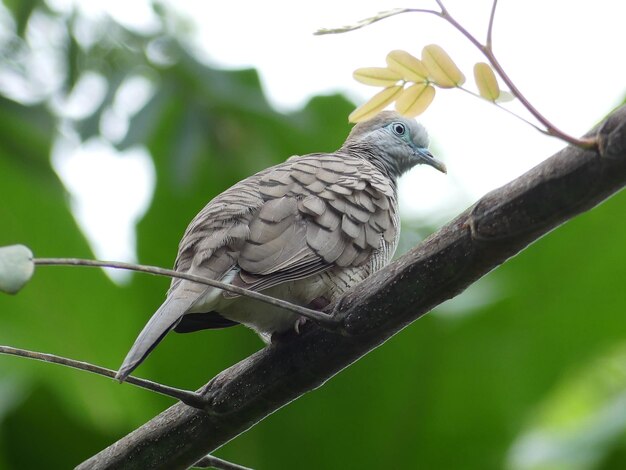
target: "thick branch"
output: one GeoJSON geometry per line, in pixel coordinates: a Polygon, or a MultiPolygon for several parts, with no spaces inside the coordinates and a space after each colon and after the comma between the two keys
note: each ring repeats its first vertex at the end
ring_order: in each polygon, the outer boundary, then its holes
{"type": "Polygon", "coordinates": [[[293,340],[267,347],[221,373],[202,388],[214,415],[179,403],[79,466],[83,469],[141,468],[172,469],[186,468],[289,402],[314,389],[404,327],[442,302],[458,294],[478,279],[563,222],[601,202],[626,185],[626,107],[621,107],[598,130],[599,151],[568,147],[509,184],[488,194],[459,216],[410,252],[349,292],[335,307],[335,314],[345,318],[345,328],[340,335],[312,326],[293,340]]]}

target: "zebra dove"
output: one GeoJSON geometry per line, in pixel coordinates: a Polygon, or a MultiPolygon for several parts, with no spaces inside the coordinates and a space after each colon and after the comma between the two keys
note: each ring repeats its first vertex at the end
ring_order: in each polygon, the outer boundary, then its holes
{"type": "MultiPolygon", "coordinates": [[[[397,246],[399,235],[397,192],[397,178],[417,164],[425,163],[445,173],[445,166],[428,151],[427,131],[415,121],[388,111],[369,121],[355,125],[341,149],[333,153],[317,153],[294,157],[243,180],[210,201],[190,223],[180,243],[174,269],[257,291],[301,305],[319,309],[389,262],[397,246]]],[[[268,343],[274,335],[298,328],[302,320],[297,314],[215,288],[181,279],[173,279],[165,301],[142,330],[116,376],[121,382],[134,370],[169,331],[186,332],[227,327],[241,323],[253,329],[268,343]]]]}

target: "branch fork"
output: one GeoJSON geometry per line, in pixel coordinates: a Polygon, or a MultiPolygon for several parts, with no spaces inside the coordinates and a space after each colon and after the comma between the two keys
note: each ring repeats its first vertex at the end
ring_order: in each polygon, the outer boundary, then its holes
{"type": "MultiPolygon", "coordinates": [[[[530,122],[524,118],[501,106],[494,100],[489,100],[500,108],[512,114],[543,133],[560,139],[572,145],[585,149],[596,149],[598,144],[597,139],[587,137],[577,138],[562,131],[540,113],[534,106],[522,93],[505,71],[493,51],[493,30],[497,0],[493,0],[489,20],[485,43],[481,42],[453,17],[445,6],[442,0],[436,0],[439,10],[430,9],[400,8],[382,12],[372,17],[359,21],[354,25],[331,29],[321,29],[314,33],[317,35],[336,34],[353,31],[399,14],[412,13],[430,14],[442,19],[447,22],[469,40],[486,58],[490,64],[515,97],[519,99],[528,112],[544,127],[540,127],[530,122]]],[[[359,108],[352,114],[365,115],[365,119],[372,114],[372,110],[368,106],[371,100],[363,106],[368,108],[369,113],[357,113],[359,108]]],[[[381,109],[393,101],[394,97],[390,97],[385,101],[380,99],[381,109]]],[[[459,82],[456,87],[475,95],[472,91],[463,88],[459,82]]],[[[430,103],[423,107],[419,107],[419,113],[430,103]]]]}

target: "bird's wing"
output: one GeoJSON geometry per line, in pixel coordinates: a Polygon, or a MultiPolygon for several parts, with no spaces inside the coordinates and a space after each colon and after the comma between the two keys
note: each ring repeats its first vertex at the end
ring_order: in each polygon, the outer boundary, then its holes
{"type": "MultiPolygon", "coordinates": [[[[398,229],[395,219],[395,183],[367,161],[347,155],[329,154],[312,154],[292,159],[241,181],[212,200],[192,221],[181,240],[175,270],[224,281],[227,274],[229,283],[253,290],[261,290],[286,282],[304,278],[332,268],[364,265],[375,250],[380,248],[382,239],[389,244],[395,239],[398,229]]],[[[229,293],[195,283],[174,278],[166,301],[143,329],[128,355],[117,376],[121,381],[139,364],[166,333],[180,323],[180,329],[185,331],[184,315],[190,311],[198,311],[196,303],[209,304],[220,295],[232,297],[229,293]]]]}
{"type": "MultiPolygon", "coordinates": [[[[180,242],[174,269],[181,272],[192,273],[220,280],[236,265],[239,252],[243,244],[250,237],[250,224],[266,202],[258,190],[258,180],[275,167],[260,172],[237,183],[210,201],[194,218],[187,228],[180,242]]],[[[168,295],[172,294],[183,281],[174,277],[168,295]]]]}
{"type": "Polygon", "coordinates": [[[180,317],[187,311],[195,299],[191,297],[187,298],[176,296],[169,296],[166,300],[153,315],[140,333],[124,360],[119,370],[116,375],[116,379],[123,382],[129,374],[136,368],[163,338],[177,322],[180,317]]]}
{"type": "MultiPolygon", "coordinates": [[[[286,282],[304,278],[335,267],[361,266],[380,245],[381,237],[388,243],[395,239],[398,229],[395,219],[395,183],[367,161],[346,155],[328,154],[311,154],[290,159],[240,182],[215,198],[198,214],[189,226],[180,244],[175,269],[220,280],[228,273],[236,271],[232,284],[252,290],[261,290],[286,282]]],[[[186,283],[174,278],[170,292],[171,296],[181,284],[189,288],[186,283]]],[[[195,284],[197,291],[204,292],[206,287],[195,284]]],[[[226,297],[237,296],[225,292],[226,297]]]]}
{"type": "Polygon", "coordinates": [[[304,278],[335,267],[361,266],[369,259],[373,251],[379,249],[382,237],[389,243],[395,238],[398,228],[395,222],[395,187],[393,181],[385,177],[371,164],[361,159],[338,154],[314,154],[295,158],[263,175],[258,181],[258,190],[266,202],[249,224],[250,236],[242,246],[238,259],[239,271],[231,283],[253,290],[261,290],[286,282],[304,278]]]}
{"type": "MultiPolygon", "coordinates": [[[[212,200],[190,223],[180,243],[178,256],[175,265],[177,271],[195,274],[214,279],[220,280],[236,266],[238,251],[249,236],[249,224],[264,202],[258,191],[255,191],[255,178],[262,176],[265,172],[261,172],[238,183],[212,200]]],[[[171,329],[175,328],[198,300],[207,296],[217,298],[221,292],[205,285],[174,278],[166,300],[153,315],[138,336],[115,377],[122,382],[136,368],[171,329]]],[[[195,316],[190,325],[181,325],[181,330],[186,331],[199,328],[195,316]]]]}

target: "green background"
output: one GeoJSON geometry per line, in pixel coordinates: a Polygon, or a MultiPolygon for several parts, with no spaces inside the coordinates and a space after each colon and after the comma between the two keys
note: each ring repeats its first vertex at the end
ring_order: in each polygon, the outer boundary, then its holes
{"type": "MultiPolygon", "coordinates": [[[[219,450],[216,455],[257,469],[306,468],[626,469],[626,293],[626,194],[620,194],[548,235],[484,279],[459,300],[424,317],[316,391],[289,405],[219,450]]],[[[129,132],[117,146],[121,151],[141,143],[151,152],[156,170],[156,188],[150,208],[137,227],[138,256],[141,263],[171,267],[179,238],[190,219],[209,199],[242,178],[294,154],[337,149],[350,129],[345,118],[354,106],[341,96],[315,97],[301,111],[287,115],[273,111],[264,98],[256,72],[211,70],[186,51],[184,21],[172,28],[171,11],[155,6],[165,23],[161,31],[144,36],[103,18],[101,26],[106,32],[91,48],[76,41],[77,15],[63,17],[36,0],[4,1],[13,22],[2,45],[0,71],[24,72],[21,64],[30,51],[28,38],[33,17],[42,15],[66,32],[58,46],[63,59],[64,75],[61,93],[69,93],[85,70],[105,76],[110,90],[102,106],[88,118],[68,123],[53,112],[47,96],[28,104],[12,100],[0,88],[0,245],[26,243],[38,257],[94,257],[71,212],[69,196],[50,164],[50,150],[61,124],[74,126],[84,140],[98,135],[98,121],[125,77],[144,73],[157,81],[157,94],[132,118],[129,132]],[[145,51],[157,45],[168,60],[152,62],[145,51]]],[[[0,469],[69,468],[120,438],[173,403],[169,399],[82,372],[14,357],[0,357],[0,469]]],[[[100,269],[41,267],[25,290],[15,297],[0,295],[0,344],[47,352],[117,368],[142,325],[162,300],[169,280],[137,274],[124,286],[115,285],[100,269]]],[[[178,387],[193,389],[262,346],[257,336],[241,327],[221,331],[168,336],[138,371],[138,375],[178,387]]],[[[405,221],[407,240],[420,239],[427,231],[419,221],[405,221]]]]}

